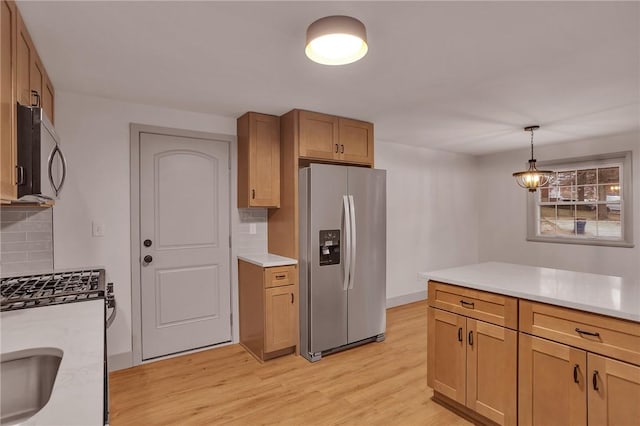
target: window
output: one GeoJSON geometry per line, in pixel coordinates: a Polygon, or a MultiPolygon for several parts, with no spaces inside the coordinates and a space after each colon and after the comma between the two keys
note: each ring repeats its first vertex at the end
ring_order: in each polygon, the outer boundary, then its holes
{"type": "Polygon", "coordinates": [[[555,171],[554,179],[547,185],[541,188],[530,197],[529,209],[528,240],[539,241],[623,246],[632,246],[631,218],[631,153],[626,153],[595,158],[559,161],[543,163],[544,168],[555,171]]]}

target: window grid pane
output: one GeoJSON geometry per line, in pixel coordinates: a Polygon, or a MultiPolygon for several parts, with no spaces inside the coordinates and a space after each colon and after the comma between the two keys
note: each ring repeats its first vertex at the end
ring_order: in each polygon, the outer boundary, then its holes
{"type": "Polygon", "coordinates": [[[537,195],[538,235],[548,237],[588,239],[622,239],[622,207],[623,201],[621,197],[621,166],[594,167],[557,170],[553,181],[541,188],[537,195]]]}

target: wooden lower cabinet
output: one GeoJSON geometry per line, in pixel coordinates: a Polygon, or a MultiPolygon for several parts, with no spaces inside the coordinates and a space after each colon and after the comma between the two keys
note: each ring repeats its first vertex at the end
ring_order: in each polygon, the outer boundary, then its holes
{"type": "Polygon", "coordinates": [[[569,346],[520,333],[519,340],[519,426],[526,426],[532,425],[547,426],[586,425],[586,383],[587,377],[586,352],[569,346]]]}
{"type": "Polygon", "coordinates": [[[636,426],[640,424],[640,367],[588,352],[587,357],[588,376],[587,380],[588,392],[587,404],[588,408],[588,426],[636,426]]]}
{"type": "Polygon", "coordinates": [[[239,282],[240,344],[257,358],[262,361],[295,352],[298,344],[298,300],[297,269],[295,265],[265,268],[239,259],[239,282]]]}
{"type": "Polygon", "coordinates": [[[595,354],[563,344],[521,333],[519,355],[519,425],[524,426],[534,425],[545,426],[583,425],[598,426],[634,426],[640,424],[640,367],[595,354]]]}
{"type": "Polygon", "coordinates": [[[428,307],[428,384],[436,393],[434,398],[438,399],[439,394],[461,405],[487,419],[501,425],[516,425],[517,418],[517,332],[506,328],[435,308],[428,307]]]}

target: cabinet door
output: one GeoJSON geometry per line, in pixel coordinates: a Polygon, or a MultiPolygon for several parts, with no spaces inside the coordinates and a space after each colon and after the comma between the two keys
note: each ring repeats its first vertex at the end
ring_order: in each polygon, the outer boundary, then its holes
{"type": "Polygon", "coordinates": [[[274,287],[265,289],[265,352],[271,352],[297,345],[297,286],[291,284],[290,286],[274,287]]]}
{"type": "Polygon", "coordinates": [[[259,207],[280,207],[280,126],[279,117],[253,112],[249,112],[237,119],[238,155],[238,208],[259,207]]]}
{"type": "Polygon", "coordinates": [[[427,383],[431,388],[447,397],[465,405],[465,348],[466,324],[465,317],[430,307],[428,307],[428,346],[427,383]]]}
{"type": "Polygon", "coordinates": [[[517,332],[495,325],[472,319],[467,319],[467,380],[466,403],[467,407],[501,425],[515,425],[517,421],[517,332]]]}
{"type": "Polygon", "coordinates": [[[640,424],[640,367],[590,353],[587,362],[589,375],[588,380],[588,424],[595,426],[635,426],[640,424]]]}
{"type": "Polygon", "coordinates": [[[17,190],[15,177],[16,155],[16,133],[15,126],[16,120],[15,93],[16,29],[17,20],[16,13],[16,7],[14,2],[2,1],[0,5],[0,132],[0,197],[4,200],[15,200],[17,196],[17,190]]]}
{"type": "Polygon", "coordinates": [[[343,118],[339,118],[339,148],[340,160],[351,163],[358,163],[372,165],[374,161],[373,144],[373,124],[366,122],[343,118]]]}
{"type": "Polygon", "coordinates": [[[53,86],[46,73],[44,76],[42,91],[41,96],[41,103],[44,110],[47,116],[50,120],[53,125],[55,123],[54,100],[55,98],[53,86]]]}
{"type": "Polygon", "coordinates": [[[557,343],[520,333],[519,340],[519,426],[533,425],[548,426],[585,425],[587,421],[586,396],[587,375],[586,364],[586,352],[563,344],[557,343]]]}
{"type": "Polygon", "coordinates": [[[250,119],[249,152],[249,180],[251,191],[249,203],[250,207],[279,207],[280,201],[280,140],[279,117],[261,114],[252,114],[250,119]]]}
{"type": "Polygon", "coordinates": [[[299,157],[304,158],[331,160],[338,159],[340,147],[338,141],[338,118],[333,116],[306,111],[299,111],[299,157]]]}
{"type": "Polygon", "coordinates": [[[30,37],[19,13],[17,13],[17,39],[16,54],[17,52],[16,66],[17,102],[23,105],[32,105],[31,88],[31,81],[32,63],[35,59],[35,50],[30,37]]]}

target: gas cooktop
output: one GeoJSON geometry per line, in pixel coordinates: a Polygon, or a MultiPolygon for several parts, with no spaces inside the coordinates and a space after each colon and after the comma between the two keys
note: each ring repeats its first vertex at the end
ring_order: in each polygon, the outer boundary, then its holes
{"type": "Polygon", "coordinates": [[[4,311],[44,306],[105,298],[105,269],[93,269],[64,272],[60,272],[16,277],[2,278],[0,282],[0,311],[4,311]]]}

